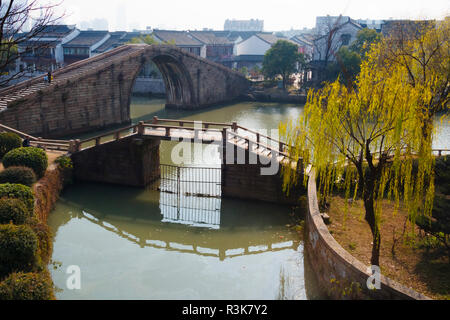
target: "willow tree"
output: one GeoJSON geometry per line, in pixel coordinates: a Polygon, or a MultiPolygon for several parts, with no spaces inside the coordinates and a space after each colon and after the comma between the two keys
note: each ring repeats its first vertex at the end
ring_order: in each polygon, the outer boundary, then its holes
{"type": "MultiPolygon", "coordinates": [[[[382,47],[379,43],[373,47],[361,65],[361,71],[353,85],[347,86],[337,80],[316,91],[310,90],[303,116],[296,122],[285,123],[280,125],[281,132],[292,147],[290,151],[293,156],[302,158],[313,165],[319,178],[319,192],[322,198],[329,196],[336,181],[344,179],[346,196],[357,198],[358,192],[364,202],[365,218],[371,229],[373,240],[371,263],[378,266],[381,242],[380,225],[382,210],[381,200],[387,196],[394,199],[398,207],[401,200],[409,204],[411,214],[417,211],[417,204],[425,203],[424,210],[430,214],[433,195],[433,180],[419,174],[413,174],[413,160],[415,151],[420,147],[423,139],[420,128],[420,119],[415,115],[420,98],[400,65],[391,64],[388,75],[379,65],[382,47]]],[[[288,166],[283,168],[284,188],[288,190],[297,178],[292,169],[288,166]]]]}
{"type": "Polygon", "coordinates": [[[448,108],[450,85],[450,17],[440,22],[430,21],[421,21],[405,23],[393,23],[390,37],[383,42],[383,49],[380,53],[379,67],[387,69],[392,65],[398,65],[402,67],[408,78],[409,83],[415,90],[418,96],[417,117],[422,118],[421,127],[426,143],[422,148],[424,152],[429,152],[432,142],[434,116],[448,108]]]}

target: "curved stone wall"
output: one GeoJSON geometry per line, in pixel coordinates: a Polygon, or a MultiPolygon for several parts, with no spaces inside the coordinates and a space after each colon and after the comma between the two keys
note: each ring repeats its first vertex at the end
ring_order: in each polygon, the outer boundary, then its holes
{"type": "Polygon", "coordinates": [[[337,299],[387,299],[391,300],[402,299],[410,299],[426,300],[431,299],[405,286],[404,286],[389,278],[381,275],[381,289],[377,290],[369,290],[367,286],[367,281],[371,275],[369,272],[368,267],[354,257],[343,248],[339,244],[331,235],[321,216],[319,209],[316,187],[316,180],[314,171],[312,170],[309,178],[308,187],[308,211],[306,217],[306,226],[307,240],[305,241],[306,251],[313,267],[319,284],[321,288],[330,298],[337,299]]]}

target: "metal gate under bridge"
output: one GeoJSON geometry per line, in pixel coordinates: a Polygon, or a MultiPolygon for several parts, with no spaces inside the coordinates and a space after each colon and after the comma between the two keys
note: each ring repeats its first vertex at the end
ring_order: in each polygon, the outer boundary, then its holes
{"type": "Polygon", "coordinates": [[[161,164],[161,179],[154,184],[150,188],[160,191],[160,206],[163,217],[163,222],[169,222],[187,224],[200,227],[219,228],[220,224],[221,194],[221,168],[191,167],[183,167],[161,164]]]}

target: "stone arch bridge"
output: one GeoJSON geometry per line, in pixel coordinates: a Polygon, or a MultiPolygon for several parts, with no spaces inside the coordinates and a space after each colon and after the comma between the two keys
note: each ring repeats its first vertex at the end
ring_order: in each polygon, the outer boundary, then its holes
{"type": "Polygon", "coordinates": [[[166,107],[189,109],[196,109],[234,100],[244,93],[249,85],[248,80],[239,73],[170,45],[142,45],[125,45],[105,53],[70,65],[55,72],[53,82],[49,84],[45,82],[43,76],[0,90],[0,123],[26,133],[48,137],[63,136],[130,122],[130,105],[132,89],[136,78],[145,63],[151,60],[155,63],[162,73],[166,87],[167,99],[166,107]]]}

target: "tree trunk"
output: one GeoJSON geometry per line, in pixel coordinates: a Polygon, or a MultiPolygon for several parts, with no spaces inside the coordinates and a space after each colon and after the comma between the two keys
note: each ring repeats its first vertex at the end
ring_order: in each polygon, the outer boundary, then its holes
{"type": "Polygon", "coordinates": [[[372,251],[371,264],[379,267],[379,259],[380,251],[381,237],[379,228],[378,224],[376,220],[374,206],[374,180],[371,179],[364,193],[365,219],[368,223],[370,227],[372,234],[373,240],[372,251]]]}

